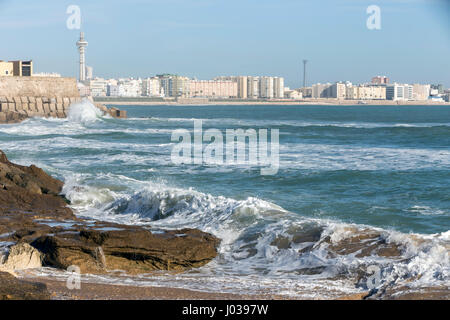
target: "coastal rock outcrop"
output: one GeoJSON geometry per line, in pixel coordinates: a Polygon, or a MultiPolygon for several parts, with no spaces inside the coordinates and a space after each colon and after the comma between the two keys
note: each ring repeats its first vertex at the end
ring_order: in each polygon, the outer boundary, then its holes
{"type": "Polygon", "coordinates": [[[142,228],[128,227],[122,230],[120,224],[113,227],[105,227],[85,229],[78,231],[68,231],[49,236],[42,236],[31,244],[44,254],[44,265],[65,269],[72,265],[78,266],[82,273],[103,273],[114,270],[121,270],[130,274],[145,273],[156,270],[180,271],[204,265],[216,256],[216,248],[219,240],[213,236],[200,231],[191,229],[175,231],[170,231],[154,234],[142,228]]]}
{"type": "Polygon", "coordinates": [[[4,258],[0,258],[0,271],[6,271],[12,273],[16,270],[23,270],[27,269],[38,268],[42,266],[42,255],[38,250],[26,243],[19,243],[9,248],[9,250],[7,254],[4,258]]]}
{"type": "Polygon", "coordinates": [[[50,300],[50,295],[45,284],[35,282],[31,282],[17,279],[13,275],[4,272],[0,272],[0,300],[50,300]]]}
{"type": "Polygon", "coordinates": [[[78,266],[83,273],[105,273],[115,270],[120,270],[133,274],[144,273],[154,270],[174,270],[179,271],[201,266],[212,260],[217,254],[219,239],[210,234],[194,229],[189,229],[155,232],[148,228],[137,226],[131,226],[78,218],[67,205],[68,200],[60,195],[63,183],[53,178],[36,166],[22,166],[10,162],[4,153],[0,150],[0,242],[9,244],[8,252],[0,261],[0,268],[7,270],[17,270],[40,266],[41,260],[43,266],[65,269],[73,265],[78,266]]]}

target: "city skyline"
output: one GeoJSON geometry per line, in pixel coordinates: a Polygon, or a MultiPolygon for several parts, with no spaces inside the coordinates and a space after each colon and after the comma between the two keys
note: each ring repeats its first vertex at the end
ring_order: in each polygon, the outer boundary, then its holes
{"type": "Polygon", "coordinates": [[[447,58],[450,54],[449,28],[445,13],[436,12],[449,6],[444,1],[436,0],[426,2],[421,0],[409,1],[374,1],[381,9],[382,30],[370,30],[366,28],[366,11],[369,1],[340,1],[337,6],[328,1],[322,1],[323,7],[307,2],[280,1],[275,4],[264,1],[252,11],[248,1],[243,3],[235,17],[225,15],[238,8],[235,2],[231,1],[226,4],[203,1],[191,1],[187,4],[175,0],[167,2],[133,0],[134,6],[125,6],[113,0],[102,8],[99,4],[90,4],[85,1],[62,1],[56,5],[46,1],[36,4],[29,2],[27,7],[17,6],[10,1],[0,1],[0,11],[2,36],[9,45],[4,48],[2,60],[31,59],[36,62],[36,72],[58,72],[65,76],[77,77],[78,67],[77,51],[74,42],[78,39],[80,30],[69,30],[65,23],[68,16],[66,9],[71,3],[81,7],[82,24],[80,29],[85,32],[89,45],[86,54],[86,64],[94,68],[94,76],[109,78],[120,77],[143,77],[164,73],[173,73],[200,79],[210,79],[223,75],[278,75],[285,78],[286,86],[297,88],[303,84],[303,59],[308,59],[307,84],[350,80],[356,83],[364,83],[376,75],[386,75],[398,83],[441,83],[450,88],[447,58]],[[168,21],[162,18],[175,8],[185,8],[190,15],[182,16],[179,9],[168,21]],[[273,16],[268,26],[252,25],[252,19],[270,18],[271,12],[273,16]],[[34,35],[24,42],[13,40],[26,34],[34,35]],[[57,45],[41,45],[46,41],[54,41],[57,45]],[[321,21],[322,26],[314,22],[314,17],[321,21]],[[298,20],[281,21],[298,16],[298,20]],[[328,23],[323,23],[325,16],[329,16],[328,23]],[[130,34],[130,30],[140,30],[135,34],[130,34]],[[397,31],[402,30],[400,40],[397,31]],[[338,19],[340,24],[333,28],[338,19]],[[210,13],[203,19],[202,14],[210,13]]]}

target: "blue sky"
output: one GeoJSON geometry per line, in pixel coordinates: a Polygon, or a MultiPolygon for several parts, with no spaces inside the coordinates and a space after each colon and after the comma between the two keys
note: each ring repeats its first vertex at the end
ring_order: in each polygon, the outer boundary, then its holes
{"type": "Polygon", "coordinates": [[[388,75],[393,81],[415,83],[442,83],[450,88],[450,1],[446,0],[270,0],[156,0],[102,1],[24,0],[18,1],[0,0],[0,31],[1,41],[0,60],[34,59],[36,72],[58,72],[65,76],[77,76],[78,58],[75,44],[80,32],[66,28],[67,7],[72,4],[81,6],[82,28],[89,43],[86,55],[87,64],[94,68],[94,75],[105,77],[133,76],[141,77],[164,73],[174,73],[202,79],[209,79],[219,75],[276,75],[285,77],[287,86],[298,87],[301,83],[301,59],[308,59],[308,83],[347,80],[357,83],[369,81],[373,75],[388,75]],[[381,30],[366,29],[366,7],[375,4],[381,8],[381,30]]]}

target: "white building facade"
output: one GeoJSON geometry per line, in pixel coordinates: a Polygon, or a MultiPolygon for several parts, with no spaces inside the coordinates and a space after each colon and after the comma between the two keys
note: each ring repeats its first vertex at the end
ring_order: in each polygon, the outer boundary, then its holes
{"type": "Polygon", "coordinates": [[[395,84],[387,85],[386,88],[386,99],[389,100],[412,100],[413,98],[413,86],[408,84],[401,84],[393,83],[395,84]]]}

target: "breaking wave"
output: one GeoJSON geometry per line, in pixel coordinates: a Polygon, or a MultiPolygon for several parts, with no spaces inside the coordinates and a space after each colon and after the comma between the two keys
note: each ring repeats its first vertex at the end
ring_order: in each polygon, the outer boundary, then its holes
{"type": "Polygon", "coordinates": [[[102,116],[102,112],[96,107],[85,97],[81,102],[75,103],[70,106],[69,112],[67,116],[68,120],[72,122],[87,123],[96,121],[102,116]]]}
{"type": "Polygon", "coordinates": [[[253,197],[242,200],[237,200],[221,196],[215,196],[190,189],[170,188],[160,184],[148,184],[136,193],[117,192],[106,189],[82,186],[76,179],[66,182],[65,191],[74,208],[83,216],[122,223],[150,225],[153,229],[197,228],[215,235],[222,240],[219,250],[219,256],[207,266],[202,268],[202,273],[224,276],[259,276],[274,279],[315,279],[319,280],[332,279],[350,280],[359,287],[367,289],[367,267],[376,265],[380,271],[381,279],[377,286],[382,287],[406,283],[410,286],[433,285],[448,285],[450,281],[450,231],[431,235],[409,234],[369,226],[345,223],[330,220],[306,218],[297,213],[290,212],[275,204],[253,197]]]}

